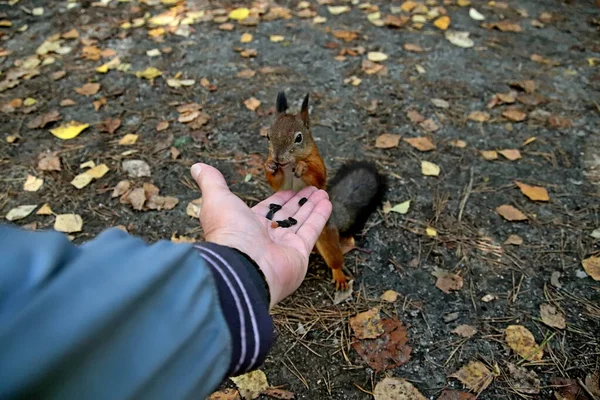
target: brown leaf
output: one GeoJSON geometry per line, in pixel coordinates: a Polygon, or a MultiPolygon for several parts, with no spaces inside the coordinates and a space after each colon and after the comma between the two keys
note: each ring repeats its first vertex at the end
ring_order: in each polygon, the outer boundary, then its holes
{"type": "Polygon", "coordinates": [[[526,327],[519,325],[510,325],[505,329],[506,342],[513,351],[521,357],[530,361],[540,361],[543,356],[543,350],[536,343],[533,335],[526,327]]]}
{"type": "Polygon", "coordinates": [[[107,104],[107,99],[104,97],[102,97],[98,100],[93,101],[93,105],[95,110],[98,111],[99,109],[107,104]]]}
{"type": "Polygon", "coordinates": [[[124,195],[123,202],[131,205],[134,210],[142,211],[144,205],[146,201],[146,196],[145,192],[143,188],[137,188],[124,195]]]}
{"type": "Polygon", "coordinates": [[[362,70],[368,75],[370,75],[378,73],[384,70],[384,65],[378,64],[367,59],[363,59],[361,65],[362,70]]]}
{"type": "Polygon", "coordinates": [[[167,121],[161,121],[157,124],[156,129],[156,131],[159,132],[166,130],[169,126],[169,122],[167,121]]]}
{"type": "Polygon", "coordinates": [[[407,112],[407,116],[411,122],[415,124],[425,121],[425,117],[417,111],[415,110],[410,110],[407,112]]]}
{"type": "Polygon", "coordinates": [[[240,55],[245,58],[257,57],[257,49],[246,49],[242,51],[241,51],[240,55]]]}
{"type": "Polygon", "coordinates": [[[51,74],[51,79],[56,80],[54,81],[59,80],[66,76],[66,71],[62,70],[61,71],[57,71],[51,74]]]}
{"type": "Polygon", "coordinates": [[[540,315],[543,323],[551,327],[562,329],[566,329],[566,324],[565,315],[561,312],[554,306],[549,304],[544,303],[540,305],[540,315]]]}
{"type": "Polygon", "coordinates": [[[246,108],[252,111],[256,111],[261,104],[261,102],[257,99],[254,97],[252,97],[244,101],[246,108]]]}
{"type": "Polygon", "coordinates": [[[373,394],[374,400],[425,400],[429,399],[424,396],[409,382],[403,378],[391,377],[386,377],[376,385],[373,394]]]}
{"type": "Polygon", "coordinates": [[[515,88],[519,88],[527,92],[528,93],[532,93],[535,91],[536,87],[535,81],[531,80],[523,80],[525,81],[520,81],[510,82],[509,84],[510,86],[515,88]]]}
{"type": "Polygon", "coordinates": [[[488,387],[494,378],[492,372],[482,363],[478,361],[472,361],[465,365],[453,374],[449,375],[449,377],[458,379],[460,381],[469,389],[477,393],[480,393],[488,387]]]}
{"type": "Polygon", "coordinates": [[[430,151],[436,149],[436,146],[426,137],[418,137],[414,138],[408,138],[402,139],[406,142],[418,150],[424,152],[430,151]]]}
{"type": "Polygon", "coordinates": [[[553,128],[560,129],[566,129],[571,127],[572,125],[571,121],[568,118],[555,115],[551,115],[548,117],[548,121],[549,125],[553,128]]]}
{"type": "Polygon", "coordinates": [[[523,121],[527,118],[527,114],[524,112],[520,110],[513,108],[512,108],[505,110],[502,114],[502,115],[510,120],[515,122],[519,122],[523,121]]]}
{"type": "Polygon", "coordinates": [[[218,26],[219,29],[225,31],[232,31],[235,29],[235,25],[232,23],[226,22],[228,23],[224,23],[218,26]]]}
{"type": "Polygon", "coordinates": [[[78,94],[88,96],[96,94],[100,89],[100,84],[96,83],[87,83],[80,87],[74,89],[78,94]]]}
{"type": "Polygon", "coordinates": [[[549,59],[537,54],[532,54],[530,58],[532,61],[552,66],[556,66],[560,65],[560,62],[550,59],[549,59]]]}
{"type": "Polygon", "coordinates": [[[164,196],[154,195],[148,199],[148,201],[146,204],[147,207],[152,210],[170,210],[174,208],[178,204],[179,200],[177,198],[170,196],[164,196]]]}
{"type": "Polygon", "coordinates": [[[511,363],[508,363],[508,368],[511,378],[512,378],[510,384],[511,388],[520,394],[538,394],[540,391],[540,386],[541,382],[537,375],[534,371],[529,371],[524,367],[519,367],[511,363]]]}
{"type": "Polygon", "coordinates": [[[354,31],[336,30],[335,29],[332,33],[335,38],[341,39],[347,42],[348,42],[352,41],[358,37],[358,32],[354,31]]]}
{"type": "Polygon", "coordinates": [[[211,84],[209,80],[205,78],[202,78],[200,81],[201,86],[208,90],[208,91],[212,92],[217,90],[217,86],[215,84],[211,84]]]}
{"type": "Polygon", "coordinates": [[[63,107],[73,106],[73,105],[77,104],[76,102],[71,99],[65,99],[60,102],[60,106],[63,107]]]}
{"type": "Polygon", "coordinates": [[[498,159],[498,154],[496,151],[492,150],[482,150],[480,153],[482,154],[483,158],[489,161],[495,160],[498,159]]]}
{"type": "Polygon", "coordinates": [[[201,105],[197,103],[187,103],[182,105],[177,108],[177,111],[182,114],[200,110],[203,109],[201,105]]]}
{"type": "Polygon", "coordinates": [[[547,102],[546,98],[543,96],[539,94],[521,93],[523,94],[518,95],[517,100],[518,101],[523,104],[531,106],[537,106],[546,102],[547,102]]]}
{"type": "Polygon", "coordinates": [[[507,104],[511,104],[515,102],[517,97],[517,93],[513,91],[506,93],[498,93],[495,95],[501,103],[507,104]]]}
{"type": "Polygon", "coordinates": [[[455,390],[444,389],[441,393],[440,398],[439,396],[437,400],[474,400],[478,399],[474,395],[467,392],[463,392],[455,390]]]}
{"type": "Polygon", "coordinates": [[[591,277],[596,281],[600,281],[600,257],[592,256],[588,258],[583,260],[582,261],[582,265],[587,274],[591,277]]]}
{"type": "Polygon", "coordinates": [[[210,119],[210,117],[207,113],[203,112],[200,112],[196,118],[186,125],[191,129],[196,130],[208,123],[210,119]]]}
{"type": "Polygon", "coordinates": [[[178,122],[184,123],[188,123],[192,121],[197,118],[200,114],[200,110],[197,110],[193,111],[185,112],[181,114],[180,114],[178,118],[178,122]]]}
{"type": "Polygon", "coordinates": [[[517,149],[506,149],[502,150],[498,150],[499,155],[500,154],[507,159],[511,161],[513,161],[517,160],[521,158],[521,154],[519,150],[517,149]]]}
{"type": "Polygon", "coordinates": [[[37,168],[42,171],[61,171],[61,165],[60,158],[53,153],[43,153],[38,156],[39,159],[37,168]]]}
{"type": "Polygon", "coordinates": [[[171,147],[170,150],[171,154],[171,158],[174,160],[178,158],[180,156],[181,152],[175,147],[171,147]]]}
{"type": "Polygon", "coordinates": [[[405,43],[403,46],[404,50],[411,52],[420,53],[424,52],[425,51],[420,45],[416,44],[409,43],[405,43]]]}
{"type": "Polygon", "coordinates": [[[497,213],[505,219],[509,221],[523,221],[528,219],[526,215],[514,207],[510,205],[502,205],[496,208],[497,213]]]}
{"type": "Polygon", "coordinates": [[[294,393],[289,391],[277,388],[269,388],[262,393],[264,394],[275,399],[288,400],[294,399],[295,395],[294,393]]]}
{"type": "Polygon", "coordinates": [[[478,122],[487,122],[490,118],[490,117],[489,113],[481,111],[472,111],[467,118],[470,120],[478,122]]]}
{"type": "Polygon", "coordinates": [[[207,400],[241,400],[241,398],[238,391],[234,389],[227,388],[216,392],[212,393],[208,398],[207,400]]]}
{"type": "Polygon", "coordinates": [[[401,136],[396,134],[391,134],[386,133],[382,134],[377,137],[375,147],[385,149],[397,147],[399,143],[401,136]]]}
{"type": "Polygon", "coordinates": [[[502,20],[502,21],[486,23],[482,23],[482,27],[489,29],[497,29],[503,32],[516,32],[514,33],[522,32],[521,26],[517,23],[512,22],[507,20],[502,20]]]}
{"type": "Polygon", "coordinates": [[[463,279],[460,275],[452,273],[449,271],[435,267],[435,269],[432,273],[433,276],[437,277],[436,287],[441,290],[448,295],[452,291],[460,290],[463,286],[463,279]]]}
{"type": "Polygon", "coordinates": [[[400,321],[396,319],[385,319],[381,322],[385,333],[375,339],[356,340],[351,344],[354,349],[372,369],[378,372],[390,369],[404,364],[409,361],[412,349],[407,345],[408,338],[406,329],[400,321]]]}
{"type": "Polygon", "coordinates": [[[378,308],[374,308],[358,314],[349,319],[349,323],[358,339],[373,339],[381,336],[384,332],[381,319],[378,308]]]}
{"type": "Polygon", "coordinates": [[[588,373],[585,379],[585,384],[588,389],[592,394],[598,398],[600,398],[600,372],[596,371],[595,373],[588,373]]]}
{"type": "Polygon", "coordinates": [[[408,24],[410,20],[410,17],[403,15],[397,16],[391,15],[387,15],[384,20],[384,24],[389,27],[398,28],[400,28],[408,24]]]}
{"type": "Polygon", "coordinates": [[[119,119],[112,119],[108,116],[106,119],[101,122],[98,126],[98,130],[101,132],[107,132],[111,134],[115,133],[118,128],[119,128],[121,124],[121,120],[119,119]]]}
{"type": "Polygon", "coordinates": [[[48,124],[60,120],[61,116],[59,112],[54,110],[44,114],[36,117],[27,124],[27,127],[30,129],[44,128],[48,124]]]}
{"type": "Polygon", "coordinates": [[[564,378],[560,377],[553,377],[549,380],[554,390],[557,400],[587,400],[588,397],[575,379],[564,378]]]}
{"type": "Polygon", "coordinates": [[[470,325],[458,325],[452,332],[460,336],[465,338],[469,338],[476,334],[478,330],[474,327],[470,325]]]}
{"type": "Polygon", "coordinates": [[[245,69],[241,71],[237,74],[238,79],[239,78],[246,78],[246,79],[254,77],[256,75],[256,71],[249,69],[245,69]]]}
{"type": "Polygon", "coordinates": [[[77,30],[78,29],[72,29],[66,32],[61,35],[63,39],[75,39],[79,38],[79,34],[77,30]]]}
{"type": "Polygon", "coordinates": [[[130,189],[131,185],[130,181],[124,180],[118,183],[114,188],[111,197],[113,198],[121,196],[126,193],[130,189]]]}
{"type": "Polygon", "coordinates": [[[549,201],[550,199],[547,191],[544,187],[538,186],[531,186],[521,182],[515,180],[515,183],[519,188],[523,194],[533,201],[549,201]]]}
{"type": "Polygon", "coordinates": [[[393,290],[387,290],[380,296],[381,300],[392,303],[396,301],[399,295],[399,293],[393,290]]]}
{"type": "Polygon", "coordinates": [[[508,245],[515,245],[519,246],[519,245],[523,244],[523,238],[517,235],[513,234],[511,234],[504,242],[503,244],[508,245]]]}
{"type": "Polygon", "coordinates": [[[433,121],[433,119],[426,119],[419,124],[423,129],[429,132],[435,132],[440,129],[440,126],[433,121]]]}

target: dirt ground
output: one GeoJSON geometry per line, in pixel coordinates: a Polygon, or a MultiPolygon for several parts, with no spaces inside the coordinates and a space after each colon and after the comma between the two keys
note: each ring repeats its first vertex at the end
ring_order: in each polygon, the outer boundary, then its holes
{"type": "MultiPolygon", "coordinates": [[[[586,378],[600,369],[600,284],[583,271],[582,261],[599,255],[600,219],[600,6],[597,1],[513,0],[498,2],[427,1],[423,15],[400,2],[330,2],[350,9],[336,16],[323,1],[296,2],[262,3],[215,1],[181,1],[167,21],[148,19],[174,7],[174,1],[22,1],[0,4],[0,99],[2,130],[0,148],[0,216],[17,206],[49,204],[55,214],[80,214],[83,230],[72,233],[76,244],[90,239],[106,228],[119,225],[150,241],[180,236],[202,239],[199,222],[185,213],[187,204],[200,196],[188,173],[190,164],[199,160],[220,167],[234,191],[251,205],[270,194],[261,165],[266,155],[266,140],[259,132],[271,122],[277,91],[285,90],[295,111],[305,93],[310,93],[313,134],[332,174],[346,158],[375,161],[390,183],[386,198],[392,206],[411,200],[407,214],[378,210],[356,241],[358,249],[346,254],[346,266],[355,281],[352,297],[335,305],[329,270],[315,254],[307,278],[299,291],[274,310],[278,342],[263,368],[270,384],[293,392],[298,399],[370,399],[376,384],[386,376],[404,377],[428,398],[437,399],[444,389],[469,390],[451,375],[473,359],[486,364],[494,379],[478,399],[543,398],[592,399],[586,378]],[[385,372],[372,369],[351,346],[355,336],[348,318],[377,306],[384,318],[398,318],[407,328],[410,360],[385,372]],[[139,187],[145,181],[158,186],[161,195],[177,197],[179,203],[170,210],[136,210],[111,195],[116,185],[126,178],[139,187]],[[504,330],[511,325],[526,326],[545,353],[541,360],[527,362],[507,346],[504,330]],[[108,165],[109,172],[79,190],[70,183],[87,161],[108,165]],[[383,134],[429,138],[437,148],[423,153],[405,141],[382,148],[376,139],[383,134]],[[72,120],[90,125],[78,137],[64,141],[48,131],[72,120]],[[566,328],[549,327],[540,318],[540,305],[551,304],[566,318],[566,328]],[[521,390],[509,364],[518,365],[537,375],[536,391],[521,390]],[[148,162],[150,177],[128,178],[121,162],[134,159],[148,162]],[[533,201],[521,192],[514,181],[546,188],[550,201],[533,201]],[[437,287],[434,273],[439,267],[463,283],[446,293],[437,287]],[[61,171],[40,170],[39,154],[55,151],[61,162],[61,171]],[[470,32],[472,47],[459,47],[445,37],[450,31],[470,32]],[[496,211],[500,205],[510,205],[524,213],[524,221],[508,221],[496,211]],[[190,123],[176,108],[189,103],[201,105],[201,114],[190,123]],[[228,12],[243,5],[252,11],[246,22],[227,19],[228,12]],[[37,128],[34,119],[56,110],[62,119],[37,128]],[[423,159],[440,166],[439,176],[425,176],[420,169],[423,159]],[[45,180],[37,191],[23,191],[27,174],[45,180]],[[435,26],[433,9],[451,19],[448,31],[435,26]],[[512,151],[488,161],[480,151],[520,150],[520,159],[512,151]],[[153,66],[163,73],[151,81],[135,74],[153,66]],[[460,324],[477,329],[468,339],[452,332],[460,324]],[[387,289],[400,293],[395,303],[379,300],[387,289]],[[120,62],[103,74],[95,69],[118,57],[120,62]],[[127,133],[139,135],[133,145],[118,144],[127,133]],[[122,121],[113,134],[106,127],[106,118],[122,121]],[[368,63],[370,52],[385,53],[386,59],[368,63]],[[522,244],[504,244],[509,235],[519,235],[522,244]],[[483,22],[470,17],[470,7],[486,17],[483,22]],[[202,10],[190,19],[182,23],[185,13],[202,10]],[[251,42],[241,43],[243,32],[253,35],[251,42]],[[156,131],[162,120],[170,122],[167,129],[156,131]]],[[[34,229],[53,229],[55,216],[33,214],[13,222],[34,229]]]]}

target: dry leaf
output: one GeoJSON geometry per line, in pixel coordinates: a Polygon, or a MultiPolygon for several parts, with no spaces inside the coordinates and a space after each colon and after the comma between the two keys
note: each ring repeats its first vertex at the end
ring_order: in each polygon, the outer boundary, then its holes
{"type": "Polygon", "coordinates": [[[271,35],[270,37],[270,41],[274,43],[276,43],[283,42],[285,39],[285,37],[281,35],[271,35]]]}
{"type": "Polygon", "coordinates": [[[427,227],[425,231],[426,235],[430,237],[436,237],[437,235],[437,230],[435,228],[431,227],[427,227]]]}
{"type": "Polygon", "coordinates": [[[521,158],[521,154],[519,150],[517,149],[503,149],[505,150],[500,150],[497,152],[507,159],[511,161],[513,161],[517,160],[521,158]]]}
{"type": "Polygon", "coordinates": [[[538,186],[531,186],[521,182],[515,180],[515,183],[519,188],[523,194],[533,201],[549,201],[550,199],[547,191],[544,187],[538,186]]]}
{"type": "Polygon", "coordinates": [[[348,6],[328,6],[328,11],[333,15],[338,15],[350,11],[350,7],[348,6]]]}
{"type": "Polygon", "coordinates": [[[540,304],[540,315],[543,323],[551,327],[562,329],[566,329],[566,324],[565,315],[561,312],[554,306],[549,304],[540,304]]]}
{"type": "Polygon", "coordinates": [[[406,25],[407,25],[410,20],[411,19],[407,16],[401,15],[402,16],[387,15],[383,21],[384,25],[395,28],[400,28],[406,25]]]}
{"type": "Polygon", "coordinates": [[[249,33],[245,32],[246,33],[243,33],[240,39],[240,42],[243,43],[248,43],[252,41],[253,39],[253,35],[249,33]]]}
{"type": "Polygon", "coordinates": [[[429,400],[424,396],[409,382],[402,378],[392,377],[386,377],[376,385],[373,394],[374,400],[429,400]]]}
{"type": "Polygon", "coordinates": [[[424,152],[430,151],[436,149],[436,146],[426,137],[418,137],[414,138],[408,138],[402,139],[406,142],[418,150],[424,152]]]}
{"type": "Polygon", "coordinates": [[[199,218],[199,214],[201,209],[202,203],[202,198],[198,198],[189,202],[186,208],[186,214],[194,218],[199,218]]]}
{"type": "Polygon", "coordinates": [[[452,273],[449,271],[444,270],[434,266],[435,269],[432,273],[433,276],[437,277],[436,287],[441,290],[448,295],[452,291],[460,290],[463,285],[463,279],[460,275],[452,273]]]}
{"type": "MultiPolygon", "coordinates": [[[[241,398],[238,391],[234,389],[227,388],[220,391],[212,393],[208,398],[207,400],[241,400],[241,398]]],[[[174,237],[170,239],[175,242],[174,237]]]]}
{"type": "Polygon", "coordinates": [[[295,395],[294,393],[289,391],[277,388],[268,388],[264,393],[266,396],[282,400],[290,400],[294,399],[295,395]]]}
{"type": "Polygon", "coordinates": [[[118,183],[113,190],[111,197],[115,198],[120,196],[130,190],[131,184],[128,180],[123,180],[118,183]]]}
{"type": "Polygon", "coordinates": [[[505,110],[502,114],[502,115],[510,120],[515,122],[519,122],[523,121],[527,118],[527,114],[524,112],[513,108],[505,110]]]}
{"type": "Polygon", "coordinates": [[[161,76],[162,76],[162,71],[161,71],[154,67],[149,67],[145,69],[146,70],[136,72],[136,76],[139,78],[143,78],[148,80],[152,80],[161,76]]]}
{"type": "Polygon", "coordinates": [[[496,22],[484,23],[481,26],[487,29],[497,29],[503,32],[516,32],[514,33],[522,32],[521,26],[517,23],[506,20],[496,22]]]}
{"type": "Polygon", "coordinates": [[[250,14],[250,10],[247,8],[236,8],[229,13],[229,18],[233,20],[241,21],[247,18],[250,14]]]}
{"type": "Polygon", "coordinates": [[[220,25],[219,26],[218,28],[223,31],[232,31],[235,29],[235,25],[231,23],[224,23],[220,25]]]}
{"type": "Polygon", "coordinates": [[[137,188],[127,193],[121,199],[123,203],[130,204],[134,210],[142,211],[144,205],[146,201],[146,191],[142,188],[137,188]]]}
{"type": "Polygon", "coordinates": [[[415,110],[410,110],[407,112],[407,116],[412,123],[416,124],[424,121],[425,119],[425,117],[421,114],[415,110]]]}
{"type": "Polygon", "coordinates": [[[407,363],[410,359],[411,348],[407,345],[408,341],[408,337],[406,329],[400,321],[396,319],[384,319],[382,322],[384,333],[379,337],[375,339],[356,340],[352,343],[352,347],[371,368],[378,372],[390,369],[407,363]]]}
{"type": "Polygon", "coordinates": [[[439,29],[444,31],[447,30],[450,25],[451,20],[450,19],[448,16],[441,16],[435,20],[433,24],[439,29]]]}
{"type": "Polygon", "coordinates": [[[416,44],[409,43],[405,43],[403,46],[404,50],[411,52],[420,53],[424,52],[425,50],[420,46],[416,44]]]}
{"type": "MultiPolygon", "coordinates": [[[[178,238],[174,232],[170,240],[174,243],[189,243],[193,244],[197,242],[197,240],[193,238],[182,235],[181,234],[178,238]]],[[[235,398],[238,398],[239,400],[239,396],[235,398]]]]}
{"type": "Polygon", "coordinates": [[[432,120],[434,119],[427,119],[425,120],[419,124],[422,128],[429,132],[435,132],[440,129],[440,126],[435,123],[436,122],[432,120]]]}
{"type": "Polygon", "coordinates": [[[505,219],[509,221],[523,221],[528,219],[526,215],[514,207],[510,205],[502,205],[496,208],[497,213],[505,219]]]}
{"type": "Polygon", "coordinates": [[[388,57],[385,53],[379,52],[369,52],[367,55],[368,60],[372,62],[382,62],[388,59],[388,57]]]}
{"type": "Polygon", "coordinates": [[[74,178],[70,183],[78,189],[81,189],[85,187],[90,183],[92,182],[93,178],[93,177],[88,174],[86,173],[88,172],[84,172],[74,177],[74,178]]]}
{"type": "Polygon", "coordinates": [[[139,160],[125,160],[122,164],[123,170],[128,173],[129,176],[135,178],[143,177],[147,177],[151,176],[151,172],[150,167],[145,161],[139,160]]]}
{"type": "Polygon", "coordinates": [[[74,214],[62,214],[60,215],[56,215],[56,219],[54,225],[54,230],[61,232],[68,233],[73,233],[82,231],[83,221],[80,215],[74,214]]]}
{"type": "Polygon", "coordinates": [[[600,281],[600,257],[592,256],[588,258],[583,260],[582,261],[582,265],[586,273],[596,281],[600,281]]]}
{"type": "Polygon", "coordinates": [[[448,109],[450,107],[450,103],[447,101],[442,99],[436,98],[432,98],[431,101],[436,107],[444,109],[448,109]]]}
{"type": "Polygon", "coordinates": [[[488,387],[494,378],[492,372],[482,363],[478,361],[472,361],[465,365],[453,374],[449,375],[449,377],[455,378],[462,382],[467,388],[477,393],[480,393],[488,387]]]}
{"type": "Polygon", "coordinates": [[[241,395],[245,399],[255,399],[262,393],[269,388],[267,378],[264,372],[260,370],[256,370],[240,376],[230,378],[236,385],[241,395]]]}
{"type": "Polygon", "coordinates": [[[533,334],[526,328],[520,325],[509,325],[505,331],[507,345],[521,357],[530,361],[540,361],[543,356],[543,351],[536,343],[533,334]]]}
{"type": "Polygon", "coordinates": [[[96,83],[87,83],[80,87],[74,89],[78,94],[88,96],[96,94],[100,89],[100,84],[96,83]]]}
{"type": "Polygon", "coordinates": [[[336,30],[335,29],[332,33],[336,38],[344,40],[344,41],[348,42],[352,41],[358,37],[358,32],[354,31],[336,30]]]}
{"type": "Polygon", "coordinates": [[[119,119],[112,119],[109,117],[104,120],[98,125],[98,130],[101,132],[108,132],[109,134],[113,134],[121,125],[121,120],[119,119]]]}
{"type": "Polygon", "coordinates": [[[343,290],[336,290],[334,295],[333,304],[335,305],[340,304],[351,297],[353,292],[353,288],[354,280],[350,280],[349,282],[348,280],[347,288],[343,290]]]}
{"type": "MultiPolygon", "coordinates": [[[[460,148],[464,148],[468,145],[467,144],[465,141],[461,140],[453,140],[449,142],[449,144],[455,147],[460,148]]],[[[497,159],[497,154],[496,157],[497,159]]]]}
{"type": "Polygon", "coordinates": [[[30,129],[44,128],[49,123],[57,121],[61,119],[60,113],[56,109],[45,114],[37,116],[37,117],[30,121],[26,126],[30,129]]]}
{"type": "Polygon", "coordinates": [[[380,135],[379,135],[376,140],[375,146],[376,148],[387,149],[397,147],[399,143],[401,136],[396,134],[391,134],[385,133],[380,135]]]}
{"type": "Polygon", "coordinates": [[[470,8],[469,12],[469,16],[474,20],[479,21],[485,20],[485,16],[480,13],[480,12],[473,8],[470,8]]]}
{"type": "Polygon", "coordinates": [[[486,112],[480,111],[472,111],[467,118],[470,120],[478,122],[487,122],[490,118],[490,114],[486,112]]]}
{"type": "Polygon", "coordinates": [[[131,145],[135,144],[138,138],[138,135],[136,134],[127,134],[118,141],[119,145],[131,145]]]}
{"type": "Polygon", "coordinates": [[[64,99],[59,103],[61,107],[65,107],[72,106],[78,103],[70,99],[64,99]]]}
{"type": "Polygon", "coordinates": [[[508,245],[521,245],[523,242],[523,238],[520,237],[520,236],[513,234],[511,234],[504,242],[503,244],[508,245]]]}
{"type": "Polygon", "coordinates": [[[39,190],[43,184],[44,180],[42,178],[38,178],[32,175],[27,175],[27,177],[23,187],[25,191],[31,192],[35,192],[39,190]]]}
{"type": "Polygon", "coordinates": [[[244,78],[246,79],[254,77],[256,75],[256,71],[249,69],[245,69],[241,71],[237,74],[238,79],[239,78],[244,78]]]}
{"type": "Polygon", "coordinates": [[[498,154],[496,151],[492,150],[484,150],[480,152],[484,159],[490,161],[498,159],[498,154]]]}
{"type": "Polygon", "coordinates": [[[82,123],[75,121],[71,121],[58,127],[50,130],[53,135],[61,139],[65,140],[72,139],[79,135],[82,131],[89,127],[89,124],[82,123]]]}
{"type": "Polygon", "coordinates": [[[9,211],[5,217],[8,221],[14,221],[19,220],[25,218],[31,214],[37,207],[37,205],[22,205],[9,210],[9,211]]]}
{"type": "Polygon", "coordinates": [[[381,300],[392,303],[396,301],[399,295],[399,293],[393,290],[387,290],[380,296],[381,300]]]}
{"type": "Polygon", "coordinates": [[[36,213],[36,215],[52,215],[53,213],[49,204],[47,203],[46,202],[36,213]]]}
{"type": "Polygon", "coordinates": [[[179,202],[177,198],[170,196],[164,196],[154,195],[149,198],[145,206],[152,210],[170,210],[174,208],[179,202]]]}
{"type": "Polygon", "coordinates": [[[40,157],[37,168],[43,171],[61,171],[61,165],[60,158],[52,153],[45,153],[40,155],[40,157]]]}
{"type": "Polygon", "coordinates": [[[384,332],[381,319],[378,308],[372,308],[372,309],[358,314],[352,317],[350,317],[349,322],[357,338],[362,339],[373,339],[381,336],[384,332]]]}
{"type": "Polygon", "coordinates": [[[439,176],[440,172],[440,167],[437,165],[433,163],[428,161],[422,160],[421,163],[421,171],[424,176],[439,176]]]}
{"type": "Polygon", "coordinates": [[[252,111],[256,111],[261,104],[261,102],[257,99],[253,97],[250,98],[244,101],[246,108],[252,111]]]}
{"type": "Polygon", "coordinates": [[[169,126],[169,122],[167,121],[161,121],[157,124],[156,129],[156,131],[159,132],[166,130],[169,126]]]}
{"type": "Polygon", "coordinates": [[[480,299],[484,302],[489,302],[497,298],[496,296],[489,294],[485,295],[480,299]]]}
{"type": "Polygon", "coordinates": [[[89,171],[84,172],[89,175],[93,178],[95,179],[99,179],[105,175],[109,170],[108,166],[105,164],[101,164],[96,166],[95,166],[88,170],[89,171]]]}
{"type": "Polygon", "coordinates": [[[537,374],[533,371],[529,371],[524,367],[519,367],[511,363],[507,363],[508,368],[511,378],[512,378],[510,384],[511,388],[520,394],[538,394],[540,391],[540,379],[538,379],[537,374]]]}
{"type": "Polygon", "coordinates": [[[460,336],[465,338],[469,338],[476,334],[478,330],[474,327],[470,325],[458,325],[452,332],[460,336]]]}
{"type": "Polygon", "coordinates": [[[384,70],[385,67],[383,65],[375,63],[366,59],[363,59],[361,65],[362,70],[367,74],[370,75],[378,73],[384,70]]]}
{"type": "Polygon", "coordinates": [[[598,398],[600,398],[600,374],[597,370],[595,373],[591,373],[587,374],[585,380],[585,384],[588,389],[592,394],[598,398]]]}
{"type": "Polygon", "coordinates": [[[463,48],[470,48],[474,46],[473,40],[469,38],[470,34],[469,32],[449,31],[445,31],[445,38],[451,43],[456,46],[463,48]]]}
{"type": "Polygon", "coordinates": [[[411,200],[406,201],[398,204],[390,208],[388,212],[393,212],[401,214],[405,214],[409,211],[411,200]]]}

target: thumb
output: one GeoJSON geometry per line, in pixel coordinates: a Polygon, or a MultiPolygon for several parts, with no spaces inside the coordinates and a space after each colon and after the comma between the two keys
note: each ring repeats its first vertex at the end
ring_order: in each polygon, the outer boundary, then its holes
{"type": "Polygon", "coordinates": [[[213,167],[202,163],[197,163],[191,166],[191,174],[201,190],[203,198],[207,200],[214,196],[222,195],[225,193],[231,193],[224,178],[220,171],[213,167]]]}

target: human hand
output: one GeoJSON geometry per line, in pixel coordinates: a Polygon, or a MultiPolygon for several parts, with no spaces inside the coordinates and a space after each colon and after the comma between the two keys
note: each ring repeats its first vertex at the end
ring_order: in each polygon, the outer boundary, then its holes
{"type": "Polygon", "coordinates": [[[223,176],[217,169],[205,164],[194,164],[191,169],[191,173],[201,190],[203,199],[200,215],[200,220],[207,241],[235,248],[246,254],[256,262],[265,276],[271,296],[271,307],[298,289],[306,274],[309,256],[331,213],[332,206],[325,191],[310,186],[297,193],[286,191],[276,193],[250,209],[244,202],[230,191],[223,176]],[[266,218],[270,204],[274,203],[282,206],[281,210],[277,211],[273,220],[282,220],[292,217],[297,220],[297,224],[287,228],[271,228],[271,221],[266,218]],[[301,207],[297,202],[304,197],[309,200],[301,207]]]}

